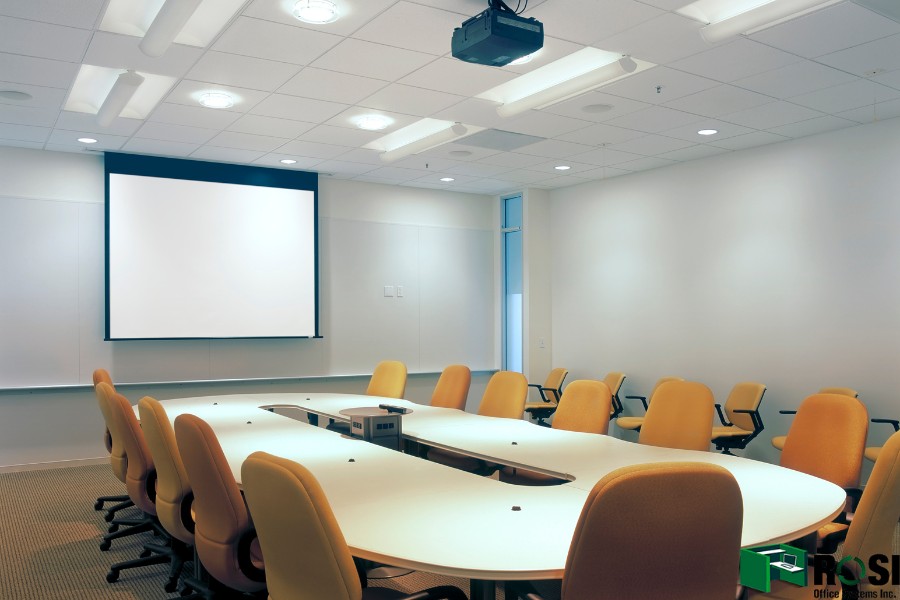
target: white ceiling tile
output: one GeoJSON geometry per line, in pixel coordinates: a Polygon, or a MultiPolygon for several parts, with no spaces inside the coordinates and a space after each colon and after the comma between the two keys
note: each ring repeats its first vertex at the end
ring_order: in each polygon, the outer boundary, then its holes
{"type": "Polygon", "coordinates": [[[602,167],[590,172],[583,173],[582,176],[589,177],[593,180],[606,179],[628,174],[632,171],[628,171],[628,170],[610,167],[602,167]]]}
{"type": "Polygon", "coordinates": [[[14,124],[38,126],[47,126],[52,127],[57,120],[58,112],[55,110],[8,104],[0,104],[0,122],[14,124]]]}
{"type": "Polygon", "coordinates": [[[596,90],[550,106],[541,110],[541,112],[546,112],[594,122],[603,122],[652,106],[646,103],[608,94],[601,91],[596,90]],[[607,110],[597,111],[596,107],[611,107],[607,110]]]}
{"type": "MultiPolygon", "coordinates": [[[[421,170],[436,173],[442,172],[453,167],[464,163],[452,160],[430,156],[426,153],[421,153],[408,156],[398,160],[392,164],[393,166],[421,170]]],[[[376,164],[383,166],[384,164],[379,158],[378,161],[370,164],[376,164]]],[[[341,160],[346,160],[343,155],[341,160]]]]}
{"type": "Polygon", "coordinates": [[[710,117],[717,117],[721,115],[746,109],[772,102],[773,98],[765,95],[728,84],[724,84],[665,103],[665,106],[690,113],[710,117]]]}
{"type": "Polygon", "coordinates": [[[91,36],[91,31],[29,20],[0,16],[0,52],[80,63],[91,36]]]}
{"type": "Polygon", "coordinates": [[[5,123],[0,122],[0,139],[26,142],[43,143],[49,138],[51,132],[51,128],[5,123]]]}
{"type": "Polygon", "coordinates": [[[713,119],[705,119],[695,123],[664,131],[664,136],[682,139],[694,143],[708,143],[714,139],[722,139],[752,132],[753,129],[732,123],[713,119]],[[710,136],[701,136],[697,132],[704,129],[713,129],[718,131],[718,133],[710,136]]]}
{"type": "Polygon", "coordinates": [[[431,115],[434,118],[469,124],[487,128],[501,128],[505,120],[497,114],[496,108],[498,104],[491,101],[475,98],[469,98],[444,110],[431,115]]]}
{"type": "Polygon", "coordinates": [[[634,0],[604,0],[601,10],[598,6],[596,0],[567,0],[563,2],[551,0],[528,11],[527,16],[536,18],[544,23],[545,33],[581,44],[588,45],[628,29],[662,14],[662,10],[634,0]]]}
{"type": "Polygon", "coordinates": [[[358,102],[359,106],[420,116],[430,116],[465,99],[465,97],[457,95],[394,83],[381,89],[365,99],[358,102]]]}
{"type": "Polygon", "coordinates": [[[72,130],[78,130],[90,133],[104,133],[125,136],[131,136],[143,124],[143,120],[137,119],[117,117],[109,126],[102,126],[97,123],[95,114],[67,111],[61,111],[56,122],[56,127],[61,129],[72,130]]]}
{"type": "Polygon", "coordinates": [[[384,131],[368,131],[357,128],[345,127],[340,127],[329,125],[319,125],[298,137],[301,140],[353,147],[358,147],[363,146],[382,136],[384,131]]]}
{"type": "Polygon", "coordinates": [[[293,64],[213,51],[205,53],[187,74],[186,77],[194,80],[241,87],[271,92],[276,90],[298,72],[299,67],[293,64]]]}
{"type": "MultiPolygon", "coordinates": [[[[556,159],[548,161],[529,167],[529,170],[534,172],[543,173],[545,178],[551,178],[574,175],[581,176],[582,173],[595,170],[597,165],[586,163],[582,163],[567,159],[556,159]],[[567,166],[570,168],[562,170],[555,168],[559,166],[567,166]]],[[[505,173],[502,178],[506,179],[505,173]]]]}
{"type": "Polygon", "coordinates": [[[700,121],[702,117],[684,112],[660,106],[653,106],[610,120],[609,124],[616,126],[648,133],[655,133],[700,121]]]}
{"type": "Polygon", "coordinates": [[[640,159],[624,163],[617,165],[619,168],[633,172],[642,171],[672,165],[678,162],[658,157],[646,157],[640,159]]]}
{"type": "Polygon", "coordinates": [[[429,157],[434,157],[457,161],[480,161],[490,156],[501,154],[499,151],[493,149],[464,145],[465,139],[465,138],[457,142],[444,144],[421,153],[420,156],[429,157]]]}
{"type": "Polygon", "coordinates": [[[607,166],[614,165],[642,158],[642,156],[630,153],[612,150],[604,147],[571,157],[578,162],[591,164],[599,166],[607,166]]]}
{"type": "Polygon", "coordinates": [[[801,60],[799,57],[745,38],[740,38],[732,42],[723,44],[681,60],[670,63],[670,67],[724,82],[730,82],[790,64],[801,60]]]}
{"type": "Polygon", "coordinates": [[[435,90],[451,94],[466,96],[474,96],[514,78],[516,74],[493,67],[468,63],[452,58],[440,58],[424,66],[413,73],[403,78],[400,83],[422,88],[435,90]]]}
{"type": "Polygon", "coordinates": [[[824,89],[808,94],[791,98],[791,102],[799,104],[813,109],[832,114],[899,98],[900,91],[868,80],[857,79],[852,82],[824,89]]]}
{"type": "Polygon", "coordinates": [[[97,142],[88,146],[83,143],[78,141],[78,138],[83,137],[89,132],[79,131],[73,131],[54,129],[46,143],[61,146],[70,146],[86,148],[90,150],[118,150],[128,139],[128,137],[103,134],[90,133],[90,137],[95,138],[97,142]]]}
{"type": "Polygon", "coordinates": [[[703,40],[699,32],[703,24],[674,13],[665,13],[632,28],[607,38],[599,40],[593,44],[606,50],[623,54],[662,65],[706,50],[710,47],[703,40]]]}
{"type": "Polygon", "coordinates": [[[154,122],[145,122],[141,128],[136,132],[136,137],[166,141],[180,142],[194,144],[202,144],[206,142],[217,134],[217,130],[154,122]]]}
{"type": "Polygon", "coordinates": [[[61,108],[67,93],[65,89],[31,85],[19,83],[0,81],[0,90],[5,91],[16,91],[30,94],[33,98],[26,100],[13,100],[0,97],[0,104],[7,104],[15,106],[26,106],[32,108],[49,109],[59,111],[61,108]]]}
{"type": "Polygon", "coordinates": [[[603,87],[603,92],[609,94],[643,102],[650,104],[661,104],[719,85],[717,81],[668,68],[657,66],[625,78],[603,87]]]}
{"type": "Polygon", "coordinates": [[[900,32],[900,24],[859,6],[852,2],[843,2],[769,28],[751,35],[752,39],[766,44],[804,57],[811,58],[849,48],[900,32]]]}
{"type": "Polygon", "coordinates": [[[214,50],[297,65],[309,64],[339,43],[342,38],[335,35],[292,25],[246,17],[240,17],[222,33],[212,47],[214,50]]]}
{"type": "Polygon", "coordinates": [[[603,123],[599,123],[574,131],[565,134],[557,137],[561,140],[596,146],[613,144],[625,141],[646,135],[645,133],[629,129],[608,125],[603,123]]]}
{"type": "MultiPolygon", "coordinates": [[[[227,86],[204,82],[183,80],[172,89],[163,102],[185,105],[195,107],[199,106],[199,99],[202,94],[208,92],[225,92],[232,98],[234,105],[227,110],[233,113],[244,113],[255,107],[258,103],[270,95],[266,92],[232,86],[227,86]]],[[[222,109],[207,109],[213,111],[222,109]]]]}
{"type": "Polygon", "coordinates": [[[104,150],[100,149],[96,150],[91,150],[75,145],[64,145],[47,143],[43,145],[44,150],[54,152],[64,152],[71,153],[86,154],[98,156],[102,156],[104,150]]]}
{"type": "Polygon", "coordinates": [[[546,180],[548,174],[544,171],[536,171],[521,169],[520,170],[510,171],[503,173],[503,178],[511,181],[526,184],[546,180]]]}
{"type": "Polygon", "coordinates": [[[900,70],[895,70],[891,71],[882,72],[871,77],[870,80],[895,89],[900,89],[900,70]]]}
{"type": "Polygon", "coordinates": [[[347,176],[351,177],[363,174],[372,171],[378,167],[370,164],[359,163],[337,160],[327,160],[316,165],[315,170],[322,173],[328,173],[335,176],[347,176]]]}
{"type": "Polygon", "coordinates": [[[216,129],[223,129],[227,127],[240,117],[241,113],[218,109],[211,109],[204,107],[170,103],[163,103],[158,105],[148,118],[149,121],[156,121],[166,123],[216,129]]]}
{"type": "Polygon", "coordinates": [[[356,104],[361,100],[385,86],[387,82],[376,79],[310,67],[306,67],[277,90],[279,93],[347,104],[356,104]]]}
{"type": "Polygon", "coordinates": [[[56,0],[20,0],[0,3],[0,15],[15,17],[36,21],[85,29],[92,29],[99,16],[106,0],[67,0],[63,2],[56,0]]]}
{"type": "Polygon", "coordinates": [[[244,15],[277,22],[285,24],[329,33],[342,36],[348,36],[397,0],[335,0],[340,14],[339,19],[331,23],[321,25],[304,23],[295,18],[291,11],[296,2],[289,0],[276,1],[270,0],[254,0],[248,8],[244,11],[244,15]]]}
{"type": "Polygon", "coordinates": [[[313,123],[255,115],[244,115],[227,127],[228,130],[259,135],[294,138],[315,127],[313,123]]]}
{"type": "Polygon", "coordinates": [[[452,175],[466,175],[474,178],[479,177],[492,177],[511,170],[511,168],[507,167],[482,163],[474,162],[460,163],[453,167],[443,170],[452,175]]]}
{"type": "Polygon", "coordinates": [[[310,65],[318,68],[364,76],[393,82],[436,59],[433,55],[348,38],[330,50],[310,65]]]}
{"type": "Polygon", "coordinates": [[[591,179],[587,177],[569,176],[564,176],[560,177],[557,177],[546,180],[542,183],[546,184],[549,188],[554,189],[568,187],[589,182],[591,179]]]}
{"type": "Polygon", "coordinates": [[[691,146],[694,142],[658,135],[648,135],[621,143],[612,145],[610,149],[648,156],[654,156],[691,146]]]}
{"type": "Polygon", "coordinates": [[[817,61],[859,76],[865,76],[871,72],[884,71],[892,71],[900,68],[900,34],[891,36],[819,57],[817,61]]]}
{"type": "Polygon", "coordinates": [[[592,150],[593,146],[582,144],[552,139],[548,139],[543,141],[538,142],[516,149],[517,153],[549,158],[564,158],[592,150]]]}
{"type": "Polygon", "coordinates": [[[784,101],[779,101],[723,116],[723,120],[755,129],[768,129],[813,118],[822,116],[821,112],[784,101]]]}
{"type": "Polygon", "coordinates": [[[807,120],[770,129],[769,132],[792,138],[798,138],[857,125],[859,123],[845,119],[828,115],[821,117],[807,120]]]}
{"type": "Polygon", "coordinates": [[[900,100],[882,102],[872,106],[863,107],[839,113],[835,116],[852,120],[861,123],[871,123],[900,116],[900,100]]]}
{"type": "Polygon", "coordinates": [[[789,139],[789,138],[771,133],[762,131],[755,132],[728,138],[711,144],[729,150],[737,150],[769,144],[781,142],[789,139]]]}
{"type": "Polygon", "coordinates": [[[460,186],[469,184],[481,178],[478,177],[464,175],[462,174],[451,174],[444,171],[435,170],[435,173],[411,181],[417,185],[422,185],[430,187],[434,189],[443,189],[454,190],[460,186]],[[455,181],[447,182],[443,182],[439,180],[443,177],[452,177],[455,181]]]}
{"type": "Polygon", "coordinates": [[[485,194],[498,194],[515,191],[521,188],[521,185],[516,182],[508,181],[500,179],[483,178],[460,187],[469,191],[485,194]]]}
{"type": "Polygon", "coordinates": [[[458,14],[401,0],[374,18],[354,33],[353,38],[380,43],[388,42],[392,45],[410,50],[437,55],[445,55],[449,50],[453,29],[461,24],[458,14]]]}
{"type": "Polygon", "coordinates": [[[486,164],[490,164],[512,168],[520,169],[527,168],[545,161],[546,157],[522,154],[517,152],[503,152],[480,158],[480,161],[486,164]]]}
{"type": "Polygon", "coordinates": [[[855,80],[855,76],[809,60],[804,60],[760,74],[735,81],[734,85],[776,98],[788,98],[855,80]]]}
{"type": "Polygon", "coordinates": [[[718,154],[728,152],[728,150],[703,144],[696,145],[666,153],[660,154],[658,158],[662,158],[682,162],[704,158],[718,154]]]}
{"type": "Polygon", "coordinates": [[[15,55],[0,52],[0,76],[4,81],[19,83],[68,89],[74,80],[79,70],[79,65],[74,63],[15,55]]]}
{"type": "Polygon", "coordinates": [[[379,167],[367,173],[365,175],[395,182],[408,181],[431,175],[423,171],[411,169],[407,169],[396,167],[379,167]]]}
{"type": "Polygon", "coordinates": [[[127,69],[174,77],[183,77],[202,54],[202,49],[178,44],[173,44],[161,57],[155,58],[148,57],[138,48],[141,38],[98,31],[93,34],[84,59],[84,63],[108,68],[127,69]]]}
{"type": "Polygon", "coordinates": [[[320,164],[324,160],[317,158],[302,157],[275,152],[263,155],[253,161],[254,164],[263,165],[279,168],[294,170],[311,170],[315,165],[320,164]],[[284,159],[297,161],[295,163],[287,165],[279,162],[284,159]]]}
{"type": "Polygon", "coordinates": [[[382,152],[364,148],[355,148],[357,149],[350,150],[340,155],[342,160],[361,163],[378,165],[380,166],[385,164],[380,158],[382,152]]]}
{"type": "Polygon", "coordinates": [[[123,145],[122,150],[128,152],[143,154],[165,156],[177,156],[184,157],[188,156],[198,148],[199,144],[148,139],[134,137],[123,145]]]}
{"type": "Polygon", "coordinates": [[[289,141],[288,139],[275,137],[255,135],[251,134],[229,131],[225,131],[220,133],[208,141],[206,145],[229,148],[265,152],[271,152],[279,148],[289,141]]]}
{"type": "Polygon", "coordinates": [[[309,122],[322,122],[332,117],[348,107],[344,105],[318,100],[278,94],[273,94],[257,104],[250,113],[266,116],[299,120],[309,122]]]}
{"type": "Polygon", "coordinates": [[[347,152],[348,148],[344,146],[299,140],[295,140],[285,144],[278,149],[279,153],[294,156],[294,155],[312,158],[331,159],[341,155],[347,152]]]}
{"type": "Polygon", "coordinates": [[[530,111],[524,114],[504,120],[499,128],[508,131],[547,138],[554,137],[589,126],[590,122],[542,111],[530,111]]]}
{"type": "Polygon", "coordinates": [[[33,149],[39,150],[45,148],[44,142],[36,142],[19,140],[8,138],[4,138],[0,135],[0,146],[33,149]]]}
{"type": "Polygon", "coordinates": [[[191,158],[214,161],[228,162],[242,164],[251,163],[262,156],[263,152],[248,150],[208,146],[202,146],[191,154],[191,158]]]}

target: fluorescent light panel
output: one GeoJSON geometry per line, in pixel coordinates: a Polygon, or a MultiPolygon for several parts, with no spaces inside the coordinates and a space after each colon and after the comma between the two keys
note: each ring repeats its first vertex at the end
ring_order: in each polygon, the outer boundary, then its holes
{"type": "MultiPolygon", "coordinates": [[[[175,43],[201,47],[207,46],[245,3],[245,0],[202,0],[179,33],[174,38],[175,43]]],[[[99,29],[103,31],[141,37],[148,31],[163,5],[164,0],[110,0],[109,4],[100,25],[99,29]]],[[[177,2],[181,0],[171,0],[177,2]]]]}
{"type": "Polygon", "coordinates": [[[700,29],[701,35],[707,42],[714,43],[745,33],[750,33],[795,18],[812,11],[834,4],[840,0],[697,0],[675,12],[709,25],[700,29]]]}
{"type": "MultiPolygon", "coordinates": [[[[113,88],[122,70],[83,64],[80,69],[64,106],[64,110],[93,114],[97,113],[113,88]]],[[[162,99],[176,82],[176,78],[141,72],[137,73],[144,77],[144,81],[123,108],[119,116],[130,118],[144,119],[162,99]]]]}
{"type": "Polygon", "coordinates": [[[132,71],[128,71],[118,75],[116,80],[99,109],[97,113],[97,123],[105,127],[110,125],[123,111],[145,81],[144,77],[132,71]]]}
{"type": "Polygon", "coordinates": [[[401,158],[424,151],[459,138],[482,130],[483,128],[464,125],[450,121],[431,119],[426,118],[375,140],[364,147],[382,151],[381,158],[383,162],[393,162],[401,158]]]}

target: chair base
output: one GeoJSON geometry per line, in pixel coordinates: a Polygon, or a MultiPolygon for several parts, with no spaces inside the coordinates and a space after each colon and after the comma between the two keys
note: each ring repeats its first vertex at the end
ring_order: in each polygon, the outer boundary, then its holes
{"type": "MultiPolygon", "coordinates": [[[[120,562],[112,565],[106,577],[107,582],[112,583],[118,581],[121,570],[166,563],[171,561],[174,553],[170,547],[147,543],[145,546],[140,558],[120,562]]],[[[165,591],[175,591],[175,587],[170,590],[165,591]]]]}

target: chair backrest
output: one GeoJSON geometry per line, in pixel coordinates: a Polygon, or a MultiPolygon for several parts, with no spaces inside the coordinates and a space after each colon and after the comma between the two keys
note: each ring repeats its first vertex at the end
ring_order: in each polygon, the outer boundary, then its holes
{"type": "Polygon", "coordinates": [[[383,361],[378,364],[373,372],[366,390],[366,395],[400,399],[404,397],[407,378],[407,369],[404,363],[390,360],[392,361],[383,361]]]}
{"type": "Polygon", "coordinates": [[[864,405],[853,396],[817,393],[807,397],[800,405],[788,431],[780,461],[782,466],[822,478],[846,489],[858,487],[868,428],[868,414],[864,405]]]}
{"type": "Polygon", "coordinates": [[[511,371],[498,371],[490,379],[485,389],[477,414],[484,416],[521,419],[523,414],[528,391],[527,380],[523,374],[511,371]]]}
{"type": "Polygon", "coordinates": [[[103,369],[96,369],[93,374],[93,381],[95,393],[105,424],[104,443],[110,455],[110,462],[113,472],[118,479],[124,483],[127,470],[127,458],[123,441],[119,438],[112,435],[110,424],[112,419],[108,403],[101,395],[97,389],[98,383],[105,383],[115,393],[115,388],[108,372],[103,369]]]}
{"type": "Polygon", "coordinates": [[[603,382],[591,380],[574,380],[566,387],[553,418],[551,427],[555,429],[602,434],[606,434],[608,430],[611,401],[611,395],[609,387],[603,382]]]}
{"type": "MultiPolygon", "coordinates": [[[[867,564],[870,557],[875,554],[892,555],[893,540],[896,524],[900,515],[900,431],[892,435],[882,449],[874,466],[853,518],[844,543],[844,556],[852,555],[860,558],[867,564]]],[[[848,561],[846,566],[856,568],[854,561],[848,561]]],[[[860,588],[871,589],[866,580],[860,588]]]]}
{"type": "Polygon", "coordinates": [[[309,470],[297,463],[262,452],[254,452],[244,462],[240,473],[248,503],[256,525],[263,553],[266,558],[266,574],[269,600],[358,600],[363,596],[359,577],[345,540],[321,486],[309,470]]]}
{"type": "Polygon", "coordinates": [[[193,414],[181,414],[175,420],[174,428],[178,447],[194,493],[195,532],[195,548],[202,564],[213,577],[227,586],[245,592],[257,591],[264,588],[264,575],[249,562],[251,545],[255,537],[250,515],[216,435],[208,423],[193,414]]]}
{"type": "Polygon", "coordinates": [[[714,398],[710,388],[700,383],[675,380],[662,383],[656,387],[650,403],[639,436],[639,443],[648,445],[691,450],[708,450],[712,431],[712,421],[714,410],[714,398]]]}
{"type": "Polygon", "coordinates": [[[128,457],[125,478],[126,489],[129,497],[140,510],[151,515],[156,515],[155,498],[155,467],[143,433],[132,406],[124,396],[115,392],[109,384],[101,382],[95,387],[101,407],[105,404],[110,415],[110,430],[114,440],[118,438],[123,443],[125,455],[128,457]]]}
{"type": "Polygon", "coordinates": [[[557,390],[561,393],[564,380],[568,374],[568,369],[560,367],[551,370],[546,377],[542,387],[557,390]]]}
{"type": "Polygon", "coordinates": [[[621,468],[602,478],[592,489],[582,511],[572,540],[562,581],[562,600],[620,600],[625,589],[629,598],[665,598],[669,600],[729,600],[734,598],[738,574],[743,512],[741,491],[732,474],[718,465],[689,462],[643,464],[621,468]]]}
{"type": "Polygon", "coordinates": [[[471,382],[471,371],[466,365],[449,365],[443,370],[437,382],[431,398],[430,406],[464,410],[466,403],[471,382]]]}
{"type": "Polygon", "coordinates": [[[729,422],[742,429],[752,432],[755,428],[751,416],[745,413],[733,412],[736,410],[757,410],[766,391],[766,385],[754,382],[743,382],[737,384],[733,387],[726,400],[724,407],[729,422]]]}
{"type": "Polygon", "coordinates": [[[620,372],[608,372],[603,381],[608,387],[612,396],[617,396],[626,377],[624,373],[620,372]]]}
{"type": "Polygon", "coordinates": [[[671,381],[682,382],[686,380],[682,377],[676,376],[665,376],[658,379],[651,391],[650,395],[647,397],[648,403],[651,402],[659,388],[664,384],[671,381]]]}
{"type": "Polygon", "coordinates": [[[138,404],[141,428],[153,459],[157,475],[155,504],[158,519],[169,534],[188,545],[194,545],[194,524],[190,511],[193,494],[177,445],[174,430],[164,408],[160,402],[150,397],[143,397],[138,404]]]}
{"type": "Polygon", "coordinates": [[[822,387],[818,393],[835,394],[840,395],[844,395],[849,396],[854,398],[858,398],[859,394],[856,390],[851,388],[845,387],[822,387]]]}

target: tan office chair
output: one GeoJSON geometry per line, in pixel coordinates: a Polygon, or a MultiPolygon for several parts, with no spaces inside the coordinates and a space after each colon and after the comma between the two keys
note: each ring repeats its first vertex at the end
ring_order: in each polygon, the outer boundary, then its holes
{"type": "MultiPolygon", "coordinates": [[[[193,493],[176,441],[174,430],[162,404],[151,397],[143,397],[138,404],[141,427],[156,468],[156,494],[155,505],[159,522],[172,538],[173,553],[168,580],[165,586],[166,592],[174,592],[177,587],[185,561],[193,559],[194,534],[195,524],[192,513],[193,493]]],[[[195,570],[195,578],[186,578],[188,589],[204,593],[209,592],[199,581],[200,573],[195,570]]]]}
{"type": "MultiPolygon", "coordinates": [[[[130,499],[144,514],[143,522],[130,529],[139,530],[154,531],[168,541],[169,536],[156,519],[155,497],[156,493],[156,476],[154,464],[140,425],[128,400],[114,391],[109,384],[102,382],[97,385],[98,398],[112,419],[109,421],[112,437],[121,439],[127,456],[126,485],[130,499]]],[[[106,578],[111,583],[117,581],[122,570],[170,562],[172,555],[172,549],[162,544],[145,543],[141,558],[118,562],[111,566],[106,578]]],[[[105,534],[100,550],[108,550],[112,540],[130,534],[130,530],[122,530],[105,534]]]]}
{"type": "MultiPolygon", "coordinates": [[[[565,389],[550,427],[555,429],[598,434],[606,434],[608,430],[611,399],[610,390],[604,382],[589,380],[577,380],[570,383],[565,389]]],[[[553,485],[565,482],[556,478],[538,473],[507,466],[501,469],[499,476],[501,481],[517,485],[553,485]]]]}
{"type": "Polygon", "coordinates": [[[620,372],[608,372],[603,381],[610,390],[612,399],[611,404],[610,419],[614,419],[620,415],[624,408],[619,397],[619,393],[626,377],[624,373],[620,372]]]}
{"type": "Polygon", "coordinates": [[[555,368],[550,371],[543,384],[528,384],[528,387],[535,388],[538,392],[540,396],[540,401],[536,402],[526,402],[524,411],[533,419],[537,419],[538,425],[549,426],[544,420],[556,411],[563,389],[563,383],[569,371],[564,368],[555,368]]]}
{"type": "MultiPolygon", "coordinates": [[[[626,399],[636,400],[640,400],[644,408],[645,414],[657,391],[662,384],[671,381],[684,381],[683,378],[675,376],[660,377],[657,381],[648,397],[633,395],[626,396],[626,399]]],[[[645,419],[645,416],[619,416],[614,423],[621,429],[635,431],[640,431],[645,419]]]]}
{"type": "Polygon", "coordinates": [[[267,561],[268,600],[364,600],[368,599],[399,600],[465,600],[466,596],[457,588],[449,586],[436,587],[408,596],[402,592],[381,588],[365,588],[335,517],[321,486],[309,470],[297,463],[262,452],[254,452],[243,462],[241,476],[248,503],[258,530],[260,542],[267,561]]]}
{"type": "MultiPolygon", "coordinates": [[[[880,554],[889,557],[893,554],[893,540],[895,528],[900,515],[900,433],[894,433],[887,441],[877,459],[847,533],[843,548],[843,556],[860,557],[865,563],[873,555],[880,554]]],[[[815,593],[823,588],[819,586],[800,587],[773,581],[771,593],[757,594],[750,597],[786,600],[810,600],[821,596],[815,593]]],[[[858,586],[846,586],[843,597],[857,597],[854,593],[863,592],[875,593],[872,597],[889,597],[891,595],[881,596],[881,592],[894,592],[889,577],[884,586],[873,585],[865,576],[858,586]]],[[[860,579],[859,565],[854,561],[847,561],[843,567],[849,570],[847,580],[860,579]]],[[[809,572],[809,581],[813,582],[813,573],[809,572]]]]}
{"type": "Polygon", "coordinates": [[[431,398],[430,405],[434,407],[449,408],[464,410],[466,405],[471,382],[471,371],[466,365],[450,365],[443,370],[437,382],[431,398]]]}
{"type": "Polygon", "coordinates": [[[681,381],[668,381],[658,387],[648,408],[638,439],[639,444],[681,449],[706,451],[709,447],[711,437],[714,408],[714,398],[710,389],[701,383],[681,381]]]}
{"type": "MultiPolygon", "coordinates": [[[[882,448],[880,447],[866,447],[864,453],[864,457],[872,462],[876,461],[882,448]]],[[[895,432],[900,431],[900,420],[884,419],[877,419],[871,419],[871,423],[885,424],[889,424],[893,427],[895,432]]]]}
{"type": "MultiPolygon", "coordinates": [[[[104,402],[97,398],[104,420],[103,442],[109,454],[110,464],[115,476],[124,484],[127,467],[127,460],[124,449],[124,444],[118,439],[114,440],[109,427],[110,416],[104,402]]],[[[134,506],[128,495],[123,495],[115,495],[101,496],[96,499],[94,506],[94,510],[103,510],[104,504],[108,502],[117,503],[107,508],[103,518],[108,522],[112,522],[117,511],[134,506]]],[[[115,387],[108,372],[103,369],[98,369],[93,372],[93,383],[96,396],[98,393],[96,388],[99,383],[107,383],[115,392],[115,387]]],[[[109,531],[114,533],[122,523],[111,524],[109,531]]]]}
{"type": "MultiPolygon", "coordinates": [[[[840,387],[823,387],[817,393],[834,394],[848,396],[855,398],[858,398],[858,392],[852,388],[840,387]]],[[[771,439],[771,443],[778,451],[783,450],[787,435],[775,436],[771,439]]],[[[779,414],[796,414],[796,410],[780,410],[779,414]]]]}
{"type": "Polygon", "coordinates": [[[213,578],[212,587],[222,584],[227,588],[247,593],[254,593],[266,589],[263,559],[250,515],[218,440],[210,425],[195,415],[181,414],[175,420],[174,429],[178,447],[194,493],[195,534],[195,548],[202,565],[213,578]]]}
{"type": "Polygon", "coordinates": [[[404,397],[407,378],[407,369],[404,363],[390,360],[380,362],[375,369],[366,390],[366,395],[399,399],[404,397]]]}
{"type": "MultiPolygon", "coordinates": [[[[477,414],[484,416],[500,418],[521,419],[524,411],[524,407],[528,391],[527,379],[520,373],[509,371],[498,371],[490,379],[485,389],[477,414]]],[[[481,460],[454,452],[437,448],[429,448],[426,455],[427,459],[436,462],[452,467],[475,473],[486,474],[493,472],[496,467],[487,464],[481,460]]]]}
{"type": "Polygon", "coordinates": [[[734,385],[724,405],[724,414],[722,404],[715,405],[721,425],[713,427],[712,434],[712,443],[724,454],[732,454],[731,449],[743,449],[764,430],[764,425],[758,410],[767,387],[762,383],[750,382],[744,382],[734,385]]]}
{"type": "MultiPolygon", "coordinates": [[[[646,464],[621,468],[602,478],[590,492],[577,524],[570,547],[561,583],[546,582],[546,587],[559,589],[562,600],[620,600],[624,598],[664,598],[668,600],[734,600],[738,575],[743,513],[742,494],[732,474],[718,465],[688,462],[646,464]]],[[[507,583],[508,599],[513,594],[533,600],[542,600],[526,583],[507,583]]]]}

